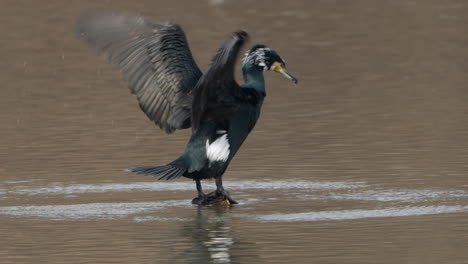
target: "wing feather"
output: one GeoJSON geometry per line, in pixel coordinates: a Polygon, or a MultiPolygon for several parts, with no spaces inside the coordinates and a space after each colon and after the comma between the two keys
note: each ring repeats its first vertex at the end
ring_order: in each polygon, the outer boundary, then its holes
{"type": "Polygon", "coordinates": [[[202,74],[193,58],[184,33],[180,26],[172,23],[152,21],[139,16],[130,16],[123,14],[94,10],[85,12],[77,19],[77,30],[88,43],[106,56],[109,61],[119,67],[128,83],[129,88],[136,97],[143,112],[155,123],[168,133],[178,129],[190,127],[191,104],[187,105],[187,101],[192,101],[192,96],[190,92],[194,87],[202,74]]]}
{"type": "Polygon", "coordinates": [[[221,47],[215,55],[209,68],[201,78],[194,89],[194,98],[192,104],[192,129],[196,131],[205,113],[211,109],[216,109],[217,113],[222,113],[227,108],[231,107],[232,100],[236,95],[241,94],[240,87],[236,82],[234,78],[234,71],[237,58],[241,47],[248,39],[248,34],[242,30],[234,33],[221,47]]]}

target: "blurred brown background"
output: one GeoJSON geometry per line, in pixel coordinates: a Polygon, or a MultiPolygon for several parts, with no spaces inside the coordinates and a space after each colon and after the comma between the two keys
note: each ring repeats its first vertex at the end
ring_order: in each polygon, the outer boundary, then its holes
{"type": "Polygon", "coordinates": [[[212,0],[194,1],[118,0],[96,1],[64,1],[0,0],[0,7],[0,134],[0,230],[4,237],[0,243],[0,263],[236,263],[466,263],[468,256],[467,194],[468,190],[468,76],[468,4],[464,1],[360,1],[276,1],[212,0]],[[186,32],[193,55],[201,69],[205,69],[216,50],[232,31],[244,29],[252,36],[247,48],[256,43],[265,44],[274,49],[286,60],[288,68],[300,80],[297,87],[276,73],[266,72],[267,96],[260,121],[232,163],[225,176],[227,188],[247,204],[226,212],[192,207],[171,209],[173,219],[140,223],[134,219],[100,219],[99,207],[94,208],[98,217],[51,219],[46,210],[63,210],[53,206],[104,203],[114,204],[185,199],[187,204],[196,193],[190,189],[154,192],[138,190],[113,191],[112,184],[106,192],[86,192],[87,188],[109,184],[155,183],[151,179],[122,172],[125,167],[162,164],[175,159],[183,150],[190,131],[179,131],[174,135],[166,135],[151,123],[140,110],[118,71],[75,35],[74,21],[81,11],[89,8],[114,10],[180,24],[186,32]],[[242,219],[246,215],[303,213],[348,210],[377,210],[396,207],[396,213],[376,218],[340,221],[308,219],[292,223],[288,221],[268,223],[242,219]],[[352,188],[321,190],[287,188],[252,190],[251,186],[265,179],[272,182],[295,181],[360,185],[354,199],[345,199],[352,188]],[[48,193],[53,186],[66,187],[83,184],[83,191],[48,193]],[[401,210],[408,207],[436,208],[423,216],[401,210]],[[210,240],[214,236],[199,230],[210,230],[222,235],[216,243],[210,240]],[[443,214],[445,206],[454,206],[451,214],[443,214]],[[28,210],[47,213],[20,215],[28,210]],[[394,200],[381,198],[390,193],[394,200]],[[247,180],[254,180],[243,185],[234,185],[247,180]]]}

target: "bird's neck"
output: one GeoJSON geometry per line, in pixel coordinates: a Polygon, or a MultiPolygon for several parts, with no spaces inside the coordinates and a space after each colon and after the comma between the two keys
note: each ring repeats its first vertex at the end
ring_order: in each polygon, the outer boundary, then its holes
{"type": "Polygon", "coordinates": [[[248,63],[243,66],[242,71],[243,69],[243,75],[245,83],[243,86],[246,88],[251,88],[255,89],[258,93],[265,95],[265,82],[263,74],[263,68],[253,64],[248,63]]]}

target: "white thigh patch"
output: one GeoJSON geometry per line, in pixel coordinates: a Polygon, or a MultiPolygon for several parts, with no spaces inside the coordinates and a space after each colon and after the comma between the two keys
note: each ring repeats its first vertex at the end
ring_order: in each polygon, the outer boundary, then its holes
{"type": "Polygon", "coordinates": [[[223,161],[223,162],[227,161],[228,158],[230,153],[230,149],[229,151],[230,146],[228,141],[227,134],[224,134],[218,138],[213,142],[209,145],[209,140],[206,141],[206,148],[207,158],[208,158],[210,162],[219,161],[223,161]]]}

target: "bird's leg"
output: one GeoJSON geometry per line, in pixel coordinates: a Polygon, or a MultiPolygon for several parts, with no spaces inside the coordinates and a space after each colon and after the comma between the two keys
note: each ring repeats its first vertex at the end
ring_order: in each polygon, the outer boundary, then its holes
{"type": "Polygon", "coordinates": [[[207,199],[207,195],[203,192],[201,184],[201,181],[198,179],[196,179],[196,184],[198,195],[198,197],[197,197],[192,200],[192,204],[200,204],[204,203],[207,199]]]}
{"type": "Polygon", "coordinates": [[[196,179],[196,185],[198,193],[198,197],[201,198],[205,198],[206,196],[203,191],[202,189],[201,182],[199,179],[196,179]]]}
{"type": "Polygon", "coordinates": [[[222,184],[222,176],[215,179],[217,188],[216,190],[216,194],[219,195],[224,195],[226,199],[227,200],[232,204],[238,204],[238,202],[234,200],[224,188],[222,184]]]}

